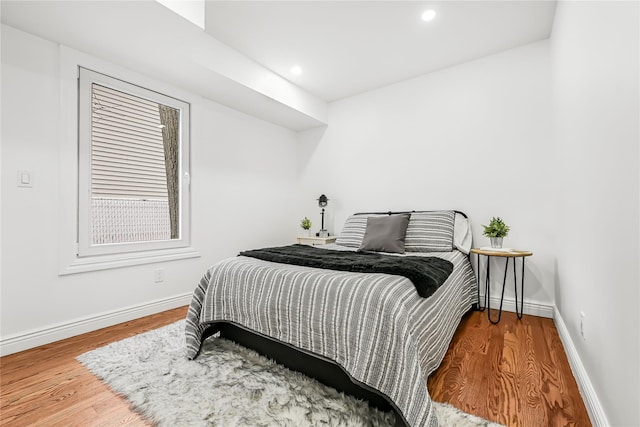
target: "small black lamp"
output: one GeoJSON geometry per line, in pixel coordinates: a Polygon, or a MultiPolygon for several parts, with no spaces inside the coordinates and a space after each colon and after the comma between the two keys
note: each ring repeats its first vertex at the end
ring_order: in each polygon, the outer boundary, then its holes
{"type": "Polygon", "coordinates": [[[317,199],[318,201],[318,205],[322,208],[321,215],[321,228],[317,235],[319,237],[328,237],[329,235],[328,231],[324,228],[324,223],[325,207],[326,207],[328,203],[328,198],[323,194],[317,199]]]}

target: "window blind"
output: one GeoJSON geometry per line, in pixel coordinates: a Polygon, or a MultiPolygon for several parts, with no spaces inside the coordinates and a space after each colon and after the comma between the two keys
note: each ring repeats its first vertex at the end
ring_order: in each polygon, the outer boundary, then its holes
{"type": "Polygon", "coordinates": [[[144,199],[167,200],[167,192],[164,150],[158,103],[154,102],[104,86],[92,83],[91,152],[91,185],[92,197],[144,199]]]}

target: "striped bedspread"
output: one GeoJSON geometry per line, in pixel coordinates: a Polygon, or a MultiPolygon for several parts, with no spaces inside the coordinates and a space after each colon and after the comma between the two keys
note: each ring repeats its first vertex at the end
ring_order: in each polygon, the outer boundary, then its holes
{"type": "MultiPolygon", "coordinates": [[[[454,263],[454,271],[443,285],[429,298],[420,297],[409,279],[394,275],[344,272],[281,264],[241,256],[221,261],[207,271],[195,290],[186,321],[187,357],[194,359],[199,352],[202,336],[209,322],[229,321],[309,352],[323,356],[336,362],[355,379],[383,393],[394,403],[408,426],[438,426],[426,385],[427,377],[440,364],[462,315],[471,307],[476,295],[475,277],[465,254],[454,251],[424,254],[444,258],[454,263]]],[[[346,249],[331,244],[331,249],[346,249]]]]}

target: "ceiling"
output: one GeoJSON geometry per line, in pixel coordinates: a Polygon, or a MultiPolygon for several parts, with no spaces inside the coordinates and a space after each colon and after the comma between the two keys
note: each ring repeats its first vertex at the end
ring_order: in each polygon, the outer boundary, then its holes
{"type": "Polygon", "coordinates": [[[548,38],[551,34],[556,2],[544,0],[532,1],[451,1],[207,1],[205,8],[205,31],[209,34],[314,95],[327,101],[333,101],[512,48],[548,38]],[[429,22],[421,21],[421,13],[428,9],[435,10],[436,18],[429,22]],[[294,76],[289,71],[295,63],[303,69],[302,75],[294,76]]]}
{"type": "Polygon", "coordinates": [[[361,93],[508,49],[548,38],[552,29],[556,0],[450,1],[268,1],[161,0],[163,4],[153,0],[93,1],[15,1],[1,0],[2,23],[113,63],[267,121],[298,131],[327,124],[329,102],[361,93]],[[204,15],[204,31],[200,19],[196,25],[166,6],[171,4],[183,6],[187,3],[204,15]],[[436,10],[436,18],[428,23],[419,17],[427,9],[436,10]],[[290,70],[295,63],[303,69],[300,75],[291,75],[290,70]]]}

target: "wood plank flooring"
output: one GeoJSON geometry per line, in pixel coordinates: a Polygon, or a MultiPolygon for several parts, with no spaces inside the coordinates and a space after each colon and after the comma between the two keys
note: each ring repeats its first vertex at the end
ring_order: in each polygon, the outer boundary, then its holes
{"type": "MultiPolygon", "coordinates": [[[[504,313],[499,325],[489,325],[485,313],[473,312],[464,318],[452,342],[441,367],[430,377],[428,385],[433,399],[451,404],[465,411],[512,426],[590,426],[589,420],[552,320],[529,316],[519,320],[511,313],[504,313]]],[[[186,306],[0,358],[0,426],[145,426],[150,424],[130,409],[126,401],[115,394],[74,359],[78,355],[109,343],[174,322],[186,316],[186,306]]]]}
{"type": "Polygon", "coordinates": [[[187,307],[182,307],[71,338],[0,358],[0,426],[143,426],[151,424],[129,409],[128,403],[121,397],[117,395],[74,359],[80,354],[119,340],[166,325],[186,317],[187,307]]]}
{"type": "Polygon", "coordinates": [[[495,326],[488,322],[486,312],[470,312],[462,321],[438,370],[429,378],[428,387],[433,400],[449,403],[467,412],[510,426],[591,426],[583,400],[579,392],[556,328],[552,319],[525,315],[520,321],[514,313],[503,312],[501,322],[495,326]]]}

